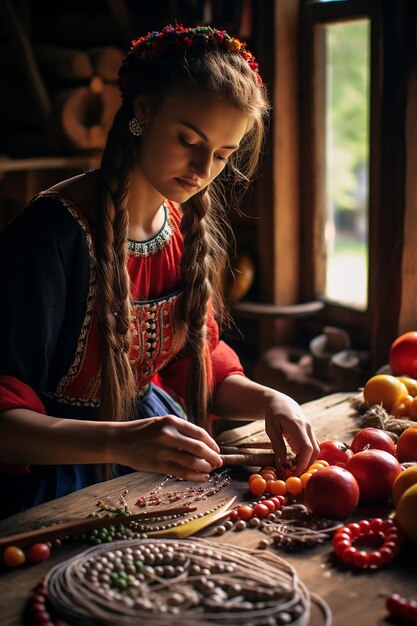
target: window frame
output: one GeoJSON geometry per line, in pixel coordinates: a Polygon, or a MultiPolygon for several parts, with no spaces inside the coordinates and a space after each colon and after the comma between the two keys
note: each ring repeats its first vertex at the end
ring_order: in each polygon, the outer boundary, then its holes
{"type": "Polygon", "coordinates": [[[322,328],[324,324],[341,326],[347,330],[356,344],[370,349],[373,369],[386,363],[390,344],[398,334],[417,327],[417,309],[410,304],[417,299],[417,257],[408,226],[417,224],[417,202],[412,177],[412,167],[417,165],[415,143],[409,139],[416,136],[417,113],[412,104],[417,87],[415,31],[408,24],[417,14],[410,0],[405,0],[401,8],[390,2],[382,3],[375,0],[336,0],[323,3],[300,0],[299,57],[299,136],[301,244],[300,249],[300,291],[303,299],[323,299],[327,306],[310,327],[322,328]],[[322,242],[325,212],[324,167],[325,114],[323,25],[366,17],[370,19],[370,113],[368,263],[368,308],[364,311],[327,301],[317,294],[324,291],[325,271],[322,242]],[[414,285],[409,286],[409,275],[415,277],[414,285]]]}
{"type": "MultiPolygon", "coordinates": [[[[325,261],[324,228],[326,215],[325,166],[325,127],[326,105],[325,80],[325,56],[324,25],[359,19],[369,18],[369,2],[339,1],[322,3],[310,2],[302,2],[300,16],[300,71],[299,78],[301,102],[300,109],[300,152],[302,156],[300,164],[302,186],[301,193],[301,202],[302,220],[305,231],[301,265],[305,268],[301,279],[304,298],[319,298],[325,302],[326,308],[322,318],[347,328],[359,336],[366,331],[369,306],[369,289],[368,293],[368,306],[365,311],[330,301],[323,296],[325,289],[325,261]]],[[[373,96],[372,91],[372,50],[370,56],[371,61],[370,120],[372,119],[373,96]]],[[[371,205],[371,184],[369,180],[369,214],[371,205]]],[[[370,161],[373,153],[370,149],[370,161]]]]}

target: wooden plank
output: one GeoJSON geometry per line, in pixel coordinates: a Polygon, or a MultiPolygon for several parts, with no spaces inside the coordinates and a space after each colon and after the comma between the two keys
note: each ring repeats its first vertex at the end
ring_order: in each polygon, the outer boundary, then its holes
{"type": "MultiPolygon", "coordinates": [[[[302,405],[303,411],[310,420],[314,428],[317,438],[321,441],[328,439],[340,439],[347,442],[352,440],[354,431],[359,425],[360,418],[352,407],[351,399],[360,398],[361,394],[349,392],[340,392],[306,403],[302,405]]],[[[217,438],[220,446],[232,446],[244,442],[252,443],[268,441],[263,421],[256,421],[223,433],[217,438]]]]}

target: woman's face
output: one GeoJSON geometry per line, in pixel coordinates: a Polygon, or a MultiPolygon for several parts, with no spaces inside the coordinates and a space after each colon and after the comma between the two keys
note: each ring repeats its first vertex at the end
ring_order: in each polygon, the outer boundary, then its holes
{"type": "Polygon", "coordinates": [[[248,117],[228,100],[216,97],[206,92],[183,92],[169,95],[155,111],[150,108],[145,117],[138,115],[139,121],[145,121],[145,131],[141,139],[139,158],[139,167],[142,174],[152,187],[164,197],[179,203],[184,202],[207,185],[220,174],[232,153],[238,149],[240,143],[250,124],[248,117]]]}

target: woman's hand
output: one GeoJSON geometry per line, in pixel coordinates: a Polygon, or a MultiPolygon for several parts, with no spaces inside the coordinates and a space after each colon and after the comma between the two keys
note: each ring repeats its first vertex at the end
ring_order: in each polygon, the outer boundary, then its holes
{"type": "Polygon", "coordinates": [[[287,454],[285,440],[295,454],[295,463],[291,470],[296,474],[300,474],[313,462],[318,458],[319,450],[319,444],[316,438],[311,425],[304,415],[302,410],[298,403],[284,393],[268,389],[265,397],[266,401],[265,408],[265,430],[270,439],[275,453],[277,466],[285,461],[287,454]]]}
{"type": "Polygon", "coordinates": [[[224,379],[217,389],[215,397],[214,412],[220,416],[241,421],[245,420],[264,419],[266,432],[270,439],[275,453],[277,467],[286,461],[287,454],[286,441],[296,456],[293,471],[298,474],[302,473],[319,455],[319,445],[310,422],[307,419],[298,403],[285,394],[255,382],[241,375],[230,375],[224,379]]]}
{"type": "Polygon", "coordinates": [[[219,454],[220,450],[216,443],[205,430],[191,423],[172,415],[161,416],[126,422],[118,423],[115,428],[116,434],[113,452],[115,462],[131,467],[137,470],[162,473],[193,481],[203,482],[207,480],[211,471],[223,464],[219,454]]]}

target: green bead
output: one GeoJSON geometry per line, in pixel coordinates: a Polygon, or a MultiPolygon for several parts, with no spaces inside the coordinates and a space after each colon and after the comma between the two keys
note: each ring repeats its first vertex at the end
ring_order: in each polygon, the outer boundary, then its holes
{"type": "Polygon", "coordinates": [[[124,590],[127,589],[128,585],[127,581],[123,579],[119,579],[116,584],[115,586],[120,590],[124,590]]]}
{"type": "Polygon", "coordinates": [[[134,563],[134,565],[137,571],[142,571],[144,565],[143,561],[139,560],[135,560],[134,563]]]}

